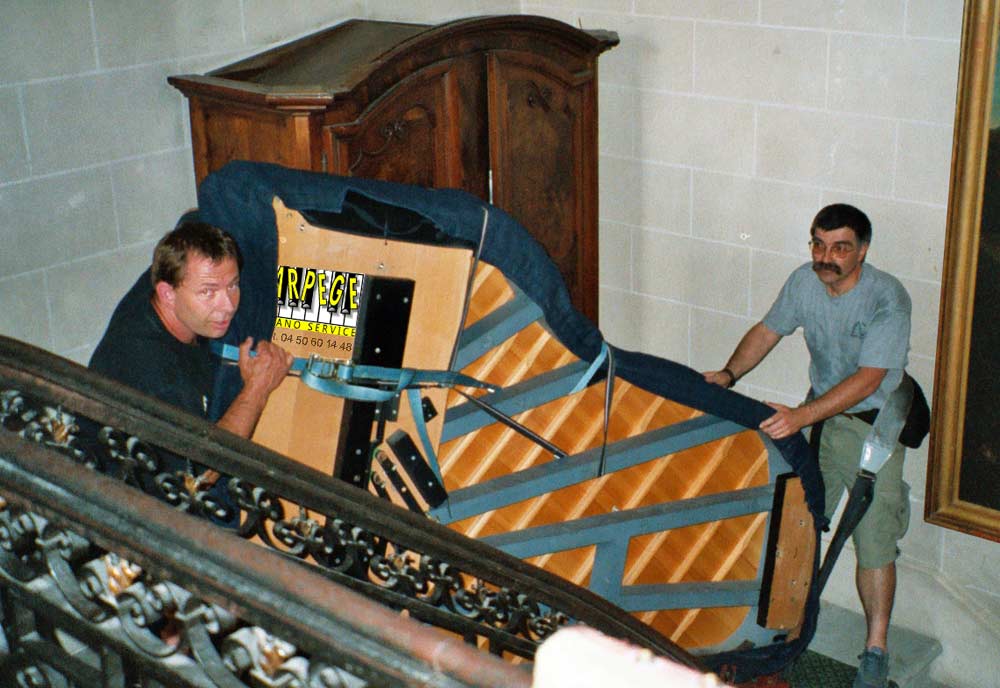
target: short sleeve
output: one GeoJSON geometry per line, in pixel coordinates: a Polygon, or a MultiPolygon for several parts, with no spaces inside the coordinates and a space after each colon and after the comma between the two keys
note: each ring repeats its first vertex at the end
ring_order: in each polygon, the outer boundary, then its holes
{"type": "Polygon", "coordinates": [[[868,325],[858,362],[858,366],[890,369],[902,369],[906,367],[911,325],[910,319],[911,311],[910,298],[901,287],[886,294],[886,298],[879,303],[874,315],[868,325]]]}
{"type": "Polygon", "coordinates": [[[795,271],[788,277],[777,298],[762,321],[767,328],[782,336],[787,336],[796,330],[802,323],[796,290],[793,286],[799,271],[795,271]]]}

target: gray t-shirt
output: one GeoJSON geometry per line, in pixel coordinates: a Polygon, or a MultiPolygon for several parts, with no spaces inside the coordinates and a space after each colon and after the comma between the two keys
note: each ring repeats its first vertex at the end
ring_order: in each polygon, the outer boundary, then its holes
{"type": "Polygon", "coordinates": [[[820,397],[860,367],[883,368],[889,370],[877,391],[847,411],[856,412],[882,407],[889,394],[900,384],[909,348],[911,304],[910,297],[900,282],[891,275],[865,263],[858,283],[849,292],[836,297],[829,295],[825,286],[813,272],[811,263],[806,263],[795,270],[789,277],[775,302],[763,320],[764,325],[781,336],[787,336],[802,326],[811,359],[809,373],[813,396],[820,397]]]}

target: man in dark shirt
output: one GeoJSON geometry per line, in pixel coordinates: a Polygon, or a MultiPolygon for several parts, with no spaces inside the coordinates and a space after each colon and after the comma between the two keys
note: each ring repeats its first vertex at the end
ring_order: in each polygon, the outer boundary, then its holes
{"type": "MultiPolygon", "coordinates": [[[[207,418],[215,364],[206,342],[224,336],[239,305],[242,258],[233,237],[221,230],[201,222],[184,222],[162,238],[155,249],[148,282],[140,280],[119,303],[104,335],[91,358],[90,368],[197,415],[207,418]]],[[[253,339],[247,338],[240,346],[239,366],[243,387],[216,425],[249,439],[272,391],[282,382],[292,364],[292,356],[269,341],[258,341],[252,357],[253,339]]]]}

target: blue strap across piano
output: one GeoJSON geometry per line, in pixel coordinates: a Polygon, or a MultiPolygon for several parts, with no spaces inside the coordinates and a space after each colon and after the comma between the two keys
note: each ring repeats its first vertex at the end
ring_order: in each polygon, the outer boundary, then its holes
{"type": "MultiPolygon", "coordinates": [[[[358,364],[347,361],[335,361],[315,356],[309,358],[295,357],[289,372],[299,373],[303,382],[312,388],[327,394],[353,400],[374,402],[387,401],[402,390],[423,387],[442,387],[465,386],[495,391],[494,387],[460,372],[450,371],[397,368],[358,364]]],[[[226,362],[234,363],[239,361],[239,347],[221,342],[211,342],[211,350],[226,362]]]]}
{"type": "MultiPolygon", "coordinates": [[[[449,371],[396,368],[357,364],[345,361],[333,361],[316,356],[307,358],[295,357],[289,372],[299,374],[303,382],[310,387],[326,394],[356,401],[373,402],[384,402],[403,392],[407,393],[417,433],[426,454],[426,459],[438,481],[444,484],[434,448],[429,436],[420,403],[419,389],[427,387],[444,387],[463,386],[481,388],[493,392],[496,388],[459,372],[449,371]]],[[[216,341],[210,343],[211,351],[228,363],[238,363],[240,350],[237,346],[216,341]]]]}

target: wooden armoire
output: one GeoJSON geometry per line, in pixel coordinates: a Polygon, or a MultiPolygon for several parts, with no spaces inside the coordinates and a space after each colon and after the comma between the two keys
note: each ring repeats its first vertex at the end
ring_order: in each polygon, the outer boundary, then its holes
{"type": "Polygon", "coordinates": [[[173,75],[168,81],[189,99],[196,181],[233,159],[273,162],[296,168],[395,181],[437,188],[460,188],[497,205],[517,218],[545,247],[563,275],[576,306],[596,323],[598,307],[597,57],[619,42],[614,32],[584,31],[544,17],[513,15],[458,20],[435,26],[355,19],[203,75],[173,75]]]}

